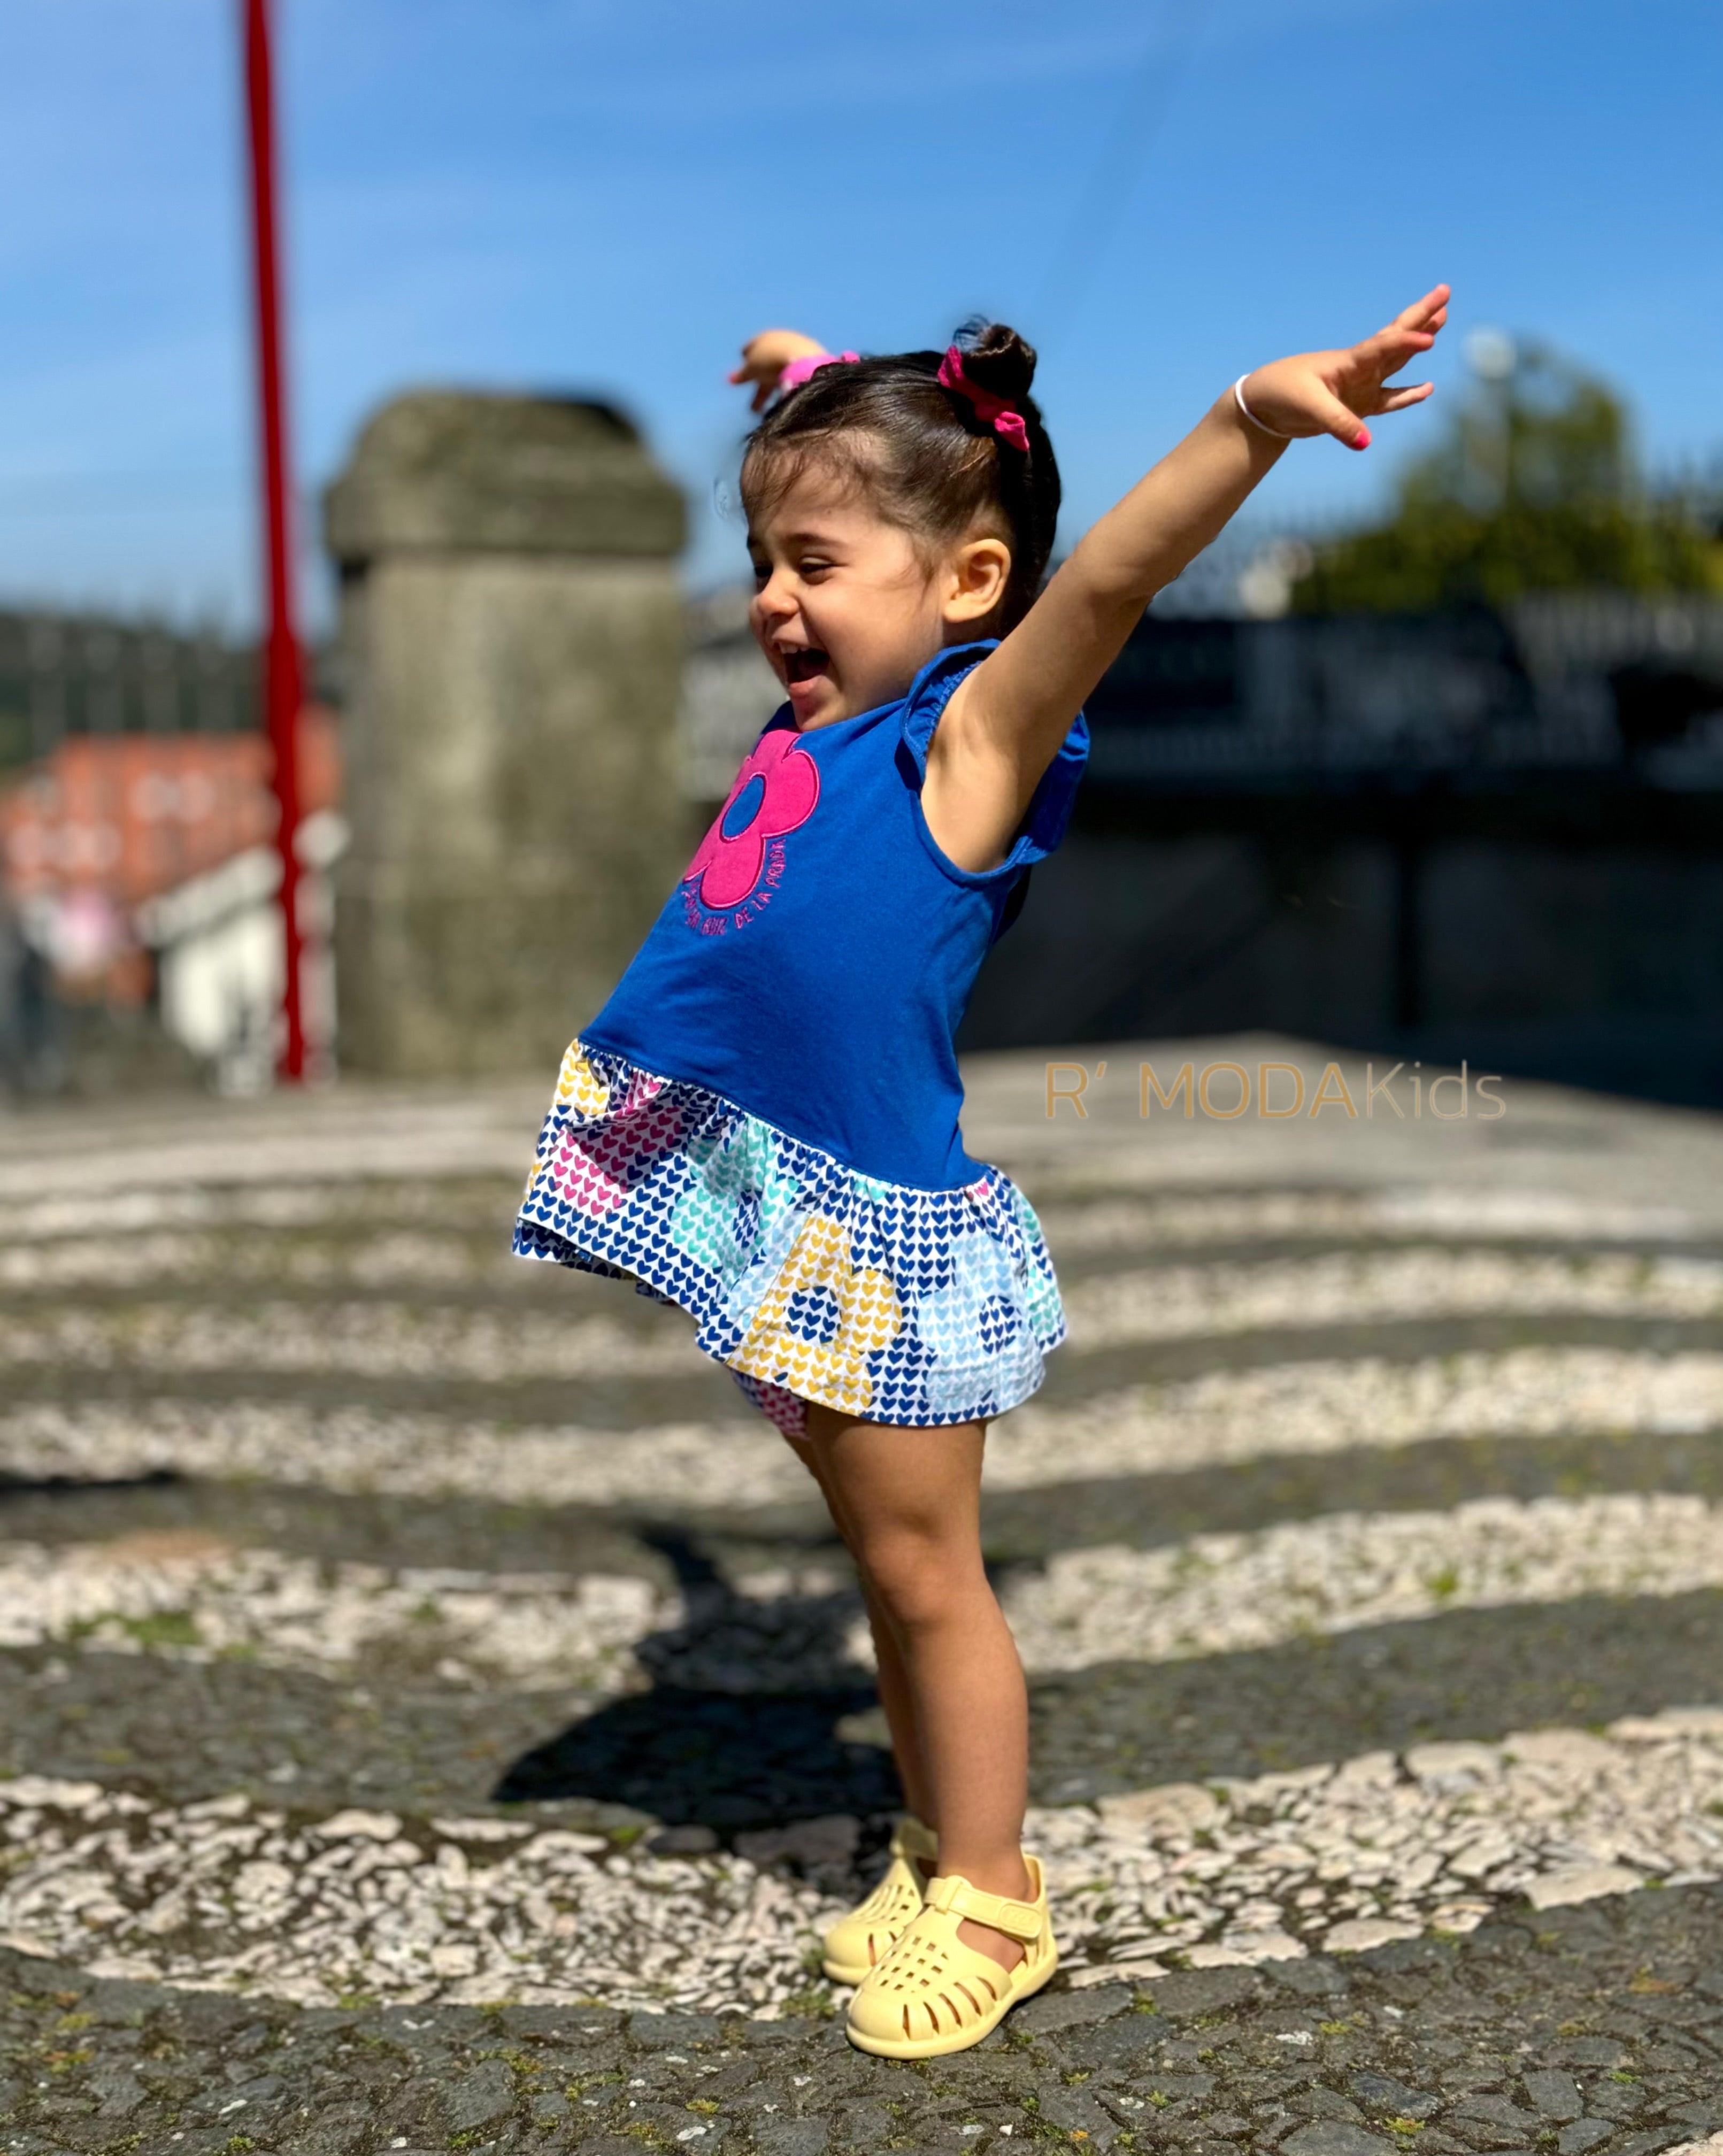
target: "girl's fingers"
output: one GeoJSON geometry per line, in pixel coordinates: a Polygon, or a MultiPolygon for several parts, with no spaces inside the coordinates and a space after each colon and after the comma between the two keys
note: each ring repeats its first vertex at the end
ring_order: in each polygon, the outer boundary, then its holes
{"type": "Polygon", "coordinates": [[[750,408],[756,413],[762,411],[769,398],[781,368],[772,362],[748,356],[752,347],[744,348],[743,363],[730,372],[727,378],[730,384],[738,386],[754,385],[750,408]]]}
{"type": "Polygon", "coordinates": [[[1451,295],[1451,289],[1447,284],[1440,284],[1395,317],[1392,327],[1427,329],[1432,326],[1432,318],[1438,313],[1445,314],[1447,304],[1451,295]]]}
{"type": "Polygon", "coordinates": [[[1335,388],[1368,387],[1371,391],[1381,388],[1389,377],[1428,350],[1432,341],[1425,336],[1413,339],[1403,332],[1385,333],[1341,357],[1342,364],[1326,376],[1335,388]]]}
{"type": "Polygon", "coordinates": [[[1355,412],[1324,388],[1319,388],[1312,401],[1311,416],[1320,428],[1349,448],[1361,450],[1368,446],[1371,438],[1368,429],[1355,412]]]}
{"type": "Polygon", "coordinates": [[[1448,288],[1441,285],[1402,312],[1358,350],[1397,345],[1407,352],[1427,348],[1446,322],[1448,288]],[[1419,341],[1409,344],[1405,341],[1416,338],[1419,341]]]}
{"type": "Polygon", "coordinates": [[[1425,400],[1433,393],[1434,383],[1424,382],[1419,384],[1398,387],[1385,390],[1377,408],[1381,412],[1395,412],[1425,400]]]}
{"type": "Polygon", "coordinates": [[[1345,382],[1376,398],[1386,393],[1386,380],[1415,357],[1429,350],[1435,341],[1433,332],[1390,326],[1345,356],[1346,366],[1333,378],[1337,385],[1345,382]]]}
{"type": "Polygon", "coordinates": [[[1360,355],[1366,354],[1377,362],[1386,362],[1389,372],[1419,352],[1429,350],[1435,343],[1434,333],[1427,331],[1404,329],[1391,325],[1357,348],[1360,355]]]}

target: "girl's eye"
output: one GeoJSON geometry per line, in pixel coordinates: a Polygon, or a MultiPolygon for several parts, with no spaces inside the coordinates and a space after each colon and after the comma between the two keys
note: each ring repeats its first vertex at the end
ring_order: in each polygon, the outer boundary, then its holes
{"type": "Polygon", "coordinates": [[[755,562],[752,567],[752,572],[757,588],[763,588],[769,580],[771,573],[769,565],[755,562]]]}
{"type": "Polygon", "coordinates": [[[825,557],[810,557],[803,560],[799,565],[800,573],[805,578],[815,577],[830,571],[835,565],[825,557]]]}

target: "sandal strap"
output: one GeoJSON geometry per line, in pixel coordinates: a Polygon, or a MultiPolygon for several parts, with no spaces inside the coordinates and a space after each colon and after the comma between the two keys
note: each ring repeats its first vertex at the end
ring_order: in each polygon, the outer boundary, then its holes
{"type": "Polygon", "coordinates": [[[927,1907],[996,1929],[1023,1943],[1031,1943],[1039,1938],[1046,1922],[1044,1909],[1035,1904],[990,1894],[977,1888],[960,1875],[937,1876],[929,1881],[927,1907]]]}
{"type": "Polygon", "coordinates": [[[906,1813],[901,1815],[891,1839],[890,1851],[893,1856],[909,1861],[923,1858],[937,1859],[939,1842],[937,1834],[913,1815],[906,1813]]]}

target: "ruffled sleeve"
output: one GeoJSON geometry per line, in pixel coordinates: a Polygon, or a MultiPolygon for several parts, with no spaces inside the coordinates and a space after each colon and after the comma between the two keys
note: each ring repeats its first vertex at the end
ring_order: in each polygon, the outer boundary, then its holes
{"type": "MultiPolygon", "coordinates": [[[[980,882],[1013,876],[1054,852],[1065,834],[1089,752],[1089,733],[1085,717],[1079,711],[1036,788],[1010,852],[998,868],[964,880],[980,882]]],[[[944,649],[916,676],[905,701],[902,725],[902,742],[918,791],[925,776],[928,748],[941,716],[960,681],[998,645],[995,639],[944,649]]]]}

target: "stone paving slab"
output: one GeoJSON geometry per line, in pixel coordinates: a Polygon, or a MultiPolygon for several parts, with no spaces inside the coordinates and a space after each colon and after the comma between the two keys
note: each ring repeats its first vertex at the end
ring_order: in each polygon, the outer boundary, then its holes
{"type": "MultiPolygon", "coordinates": [[[[560,1360],[591,1332],[601,1342],[686,1339],[673,1315],[648,1298],[614,1296],[614,1283],[545,1263],[524,1264],[509,1252],[510,1208],[497,1204],[481,1224],[332,1236],[237,1227],[219,1235],[23,1239],[0,1250],[0,1283],[16,1316],[0,1337],[8,1357],[17,1356],[10,1335],[28,1342],[75,1295],[77,1318],[62,1317],[64,1339],[79,1354],[102,1341],[105,1317],[123,1312],[135,1332],[141,1317],[158,1333],[195,1325],[199,1311],[223,1311],[241,1325],[265,1297],[289,1328],[300,1311],[338,1317],[364,1311],[372,1332],[434,1306],[455,1322],[492,1313],[560,1360]],[[559,1321],[547,1340],[541,1321],[548,1312],[559,1321]],[[412,1289],[411,1312],[399,1312],[404,1286],[412,1289]]],[[[1582,1256],[1569,1239],[1458,1234],[1281,1237],[1263,1245],[1156,1241],[1158,1222],[1146,1211],[1133,1242],[1086,1247],[1080,1235],[1059,1270],[1079,1354],[1108,1342],[1239,1330],[1282,1322],[1294,1293],[1300,1324],[1437,1307],[1457,1314],[1478,1307],[1717,1316],[1723,1296],[1723,1254],[1712,1240],[1643,1236],[1588,1240],[1582,1256]]],[[[1072,1218],[1118,1209],[1098,1201],[1062,1209],[1072,1218]]],[[[377,1186],[379,1210],[393,1202],[393,1186],[377,1186]]],[[[280,1326],[266,1328],[266,1344],[277,1347],[280,1326]]]]}
{"type": "MultiPolygon", "coordinates": [[[[128,1537],[210,1535],[338,1563],[360,1560],[385,1567],[474,1567],[496,1573],[630,1573],[661,1579],[671,1569],[652,1538],[671,1530],[737,1565],[798,1553],[841,1565],[843,1555],[818,1500],[722,1509],[685,1500],[674,1486],[610,1507],[489,1503],[481,1498],[335,1491],[306,1484],[219,1483],[167,1471],[102,1483],[1,1479],[3,1539],[49,1547],[128,1537]]],[[[1160,1474],[1117,1475],[983,1492],[984,1546],[996,1565],[1033,1563],[1061,1551],[1111,1544],[1148,1551],[1204,1532],[1241,1532],[1345,1510],[1378,1513],[1452,1507],[1466,1500],[1664,1492],[1723,1500],[1723,1430],[1436,1440],[1394,1450],[1355,1448],[1319,1455],[1282,1455],[1160,1474]]]]}
{"type": "MultiPolygon", "coordinates": [[[[102,1784],[23,1775],[0,1784],[0,1943],[49,1957],[87,1957],[95,1973],[252,1992],[324,2006],[363,1996],[380,2004],[605,2001],[622,2009],[819,2011],[841,2002],[808,1979],[814,1943],[837,1911],[856,1900],[882,1853],[887,1819],[827,1815],[721,1834],[710,1824],[576,1831],[543,1815],[481,1816],[469,1807],[427,1816],[348,1803],[331,1812],[232,1792],[173,1805],[102,1784]]],[[[1275,1963],[1473,1931],[1524,1897],[1540,1911],[1623,1892],[1715,1881],[1723,1834],[1723,1709],[1625,1717],[1601,1732],[1552,1727],[1380,1752],[1294,1772],[1157,1786],[1031,1810],[1025,1831],[1047,1866],[1069,1987],[1193,1966],[1275,1963]]]]}
{"type": "Polygon", "coordinates": [[[1723,2125],[1723,1892],[1690,1887],[1500,1918],[1460,1941],[1406,1941],[1371,1953],[1171,1974],[1150,1983],[1045,1994],[973,2052],[920,2066],[867,2059],[850,2050],[831,2020],[612,2013],[578,2005],[306,2010],[91,1976],[74,1967],[0,1951],[0,2146],[16,2156],[58,2152],[188,2151],[193,2156],[370,2156],[378,2151],[707,2150],[733,2156],[866,2156],[879,2149],[1009,2151],[1021,2147],[1205,2152],[1242,2146],[1294,2156],[1459,2156],[1466,2150],[1644,2156],[1700,2141],[1723,2125]]]}
{"type": "MultiPolygon", "coordinates": [[[[23,1296],[0,1317],[0,1364],[153,1374],[170,1371],[342,1375],[486,1384],[696,1374],[702,1367],[691,1337],[666,1310],[647,1323],[634,1311],[579,1317],[550,1301],[483,1304],[440,1298],[397,1279],[363,1291],[300,1300],[267,1294],[170,1301],[135,1295],[101,1301],[74,1287],[53,1303],[23,1296]]],[[[1415,1246],[1335,1257],[1304,1255],[1264,1263],[1187,1263],[1066,1281],[1063,1301],[1072,1329],[1061,1363],[1084,1365],[1105,1351],[1295,1330],[1302,1333],[1388,1324],[1463,1324],[1470,1318],[1607,1320],[1616,1325],[1723,1325],[1723,1265],[1714,1260],[1571,1251],[1557,1257],[1495,1250],[1415,1246]]]]}
{"type": "MultiPolygon", "coordinates": [[[[706,1523],[700,1512],[677,1505],[673,1491],[651,1514],[609,1507],[488,1503],[481,1498],[427,1498],[365,1491],[337,1492],[310,1484],[218,1483],[163,1470],[151,1476],[101,1483],[17,1481],[8,1488],[0,1481],[0,1536],[8,1543],[99,1544],[122,1537],[146,1548],[153,1537],[168,1549],[179,1537],[191,1548],[200,1536],[304,1555],[329,1564],[360,1561],[381,1567],[461,1568],[492,1573],[629,1574],[668,1582],[673,1568],[641,1535],[660,1520],[698,1532],[706,1523]]],[[[747,1522],[735,1522],[731,1537],[737,1542],[789,1541],[837,1553],[817,1499],[800,1515],[773,1516],[769,1537],[750,1532],[747,1522]]],[[[1647,1487],[1681,1487],[1669,1480],[1647,1487]]]]}
{"type": "MultiPolygon", "coordinates": [[[[743,1422],[746,1414],[732,1380],[711,1366],[645,1375],[584,1375],[577,1381],[510,1373],[486,1381],[392,1373],[254,1368],[241,1361],[219,1369],[91,1368],[24,1361],[7,1367],[2,1404],[114,1403],[147,1410],[155,1400],[224,1403],[252,1400],[391,1413],[433,1413],[462,1421],[498,1420],[512,1426],[568,1424],[618,1432],[686,1422],[743,1422]]],[[[1416,1365],[1436,1358],[1500,1357],[1541,1349],[1607,1350],[1654,1359],[1723,1354],[1723,1320],[1558,1312],[1390,1319],[1371,1325],[1304,1326],[1150,1342],[1067,1357],[1063,1347],[1052,1357],[1038,1404],[1048,1411],[1080,1406],[1100,1393],[1202,1378],[1221,1364],[1235,1373],[1368,1359],[1388,1367],[1416,1365]]]]}
{"type": "Polygon", "coordinates": [[[1067,1787],[1089,1792],[1291,1768],[1422,1741],[1504,1735],[1510,1729],[1601,1724],[1619,1715],[1712,1701],[1723,1664],[1723,1595],[1704,1594],[1654,1604],[1603,1599],[1508,1609],[1464,1611],[1421,1622],[1372,1627],[1253,1652],[1157,1665],[1119,1662],[1042,1681],[1031,1697],[1038,1756],[1047,1762],[1040,1785],[1054,1801],[1067,1787]]]}
{"type": "MultiPolygon", "coordinates": [[[[35,1648],[0,1653],[0,1771],[100,1779],[178,1802],[234,1789],[334,1808],[357,1793],[366,1802],[417,1810],[517,1800],[584,1821],[641,1817],[731,1830],[775,1819],[874,1812],[894,1801],[892,1779],[875,1744],[836,1735],[836,1722],[871,1706],[872,1686],[860,1671],[848,1686],[738,1694],[667,1685],[612,1699],[427,1686],[373,1687],[241,1661],[152,1662],[100,1650],[35,1648]]],[[[1036,1681],[1033,1790],[1042,1802],[1074,1802],[1156,1784],[1273,1772],[1449,1738],[1494,1738],[1515,1729],[1589,1725],[1713,1699],[1723,1664],[1723,1594],[1707,1593],[1657,1601],[1603,1600],[1452,1614],[1227,1655],[1149,1665],[1124,1660],[1036,1681]]]]}
{"type": "MultiPolygon", "coordinates": [[[[984,1504],[1004,1491],[1029,1490],[1057,1517],[1065,1488],[1125,1476],[1171,1501],[1198,1482],[1160,1480],[1226,1470],[1211,1489],[1272,1486],[1277,1461],[1345,1454],[1365,1476],[1407,1472],[1378,1457],[1447,1440],[1551,1440],[1592,1433],[1607,1439],[1622,1461],[1671,1437],[1693,1441],[1691,1453],[1662,1452],[1673,1473],[1690,1477],[1716,1448],[1705,1440],[1723,1429],[1723,1354],[1542,1342],[1499,1353],[1423,1354],[1404,1363],[1376,1352],[1343,1360],[1304,1356],[1296,1334],[1267,1365],[1237,1367],[1231,1359],[1180,1380],[1148,1379],[1028,1405],[991,1430],[984,1467],[984,1504]]],[[[13,1400],[0,1413],[0,1491],[19,1501],[36,1485],[62,1492],[153,1479],[227,1490],[277,1484],[346,1496],[482,1501],[550,1513],[568,1507],[689,1520],[790,1502],[802,1519],[811,1488],[805,1471],[757,1415],[633,1424],[625,1435],[567,1418],[584,1403],[566,1394],[548,1421],[504,1418],[494,1394],[465,1415],[441,1404],[383,1413],[344,1400],[260,1399],[230,1385],[197,1400],[174,1389],[134,1399],[13,1400]]],[[[740,1396],[727,1384],[719,1399],[738,1409],[740,1396]]]]}
{"type": "MultiPolygon", "coordinates": [[[[13,1624],[31,1577],[82,1612],[64,1636],[0,1648],[1,1903],[44,1938],[1,1958],[0,2151],[725,2150],[738,2156],[1035,2145],[1368,2156],[1416,2149],[1650,2156],[1723,2129],[1723,1935],[1714,1712],[1723,1702],[1723,1599],[1705,1567],[1723,1461],[1723,1121],[1514,1086],[1502,1125],[1142,1123],[1129,1046],[1085,1122],[1041,1111],[1042,1057],[987,1059],[970,1070],[972,1147],[1007,1164],[1042,1207],[1078,1325],[1036,1406],[999,1432],[985,1511],[992,1558],[1031,1640],[1055,1640],[1092,1572],[1115,1599],[1118,1642],[1081,1638],[1071,1669],[1035,1677],[1036,1835],[1062,1871],[1067,1968],[979,2052],[918,2071],[849,2052],[804,1961],[822,1916],[877,1864],[893,1792],[841,1563],[795,1467],[661,1312],[607,1284],[509,1263],[498,1246],[543,1105],[542,1088],[345,1090],[334,1097],[0,1117],[0,1558],[13,1624]],[[384,1604],[435,1570],[468,1579],[451,1597],[623,1591],[656,1614],[589,1686],[516,1662],[460,1671],[426,1635],[357,1630],[351,1668],[324,1666],[368,1592],[384,1604]],[[100,1579],[203,1548],[229,1551],[260,1595],[309,1597],[303,1622],[201,1645],[196,1585],[103,1616],[100,1579]],[[1182,1646],[1158,1618],[1232,1537],[1248,1594],[1216,1600],[1182,1646]],[[1392,1622],[1360,1618],[1410,1531],[1428,1553],[1392,1622]],[[196,1989],[239,1943],[256,1973],[249,1996],[196,1989]],[[643,1994],[745,2010],[618,2012],[643,1994]],[[1338,1570],[1323,1635],[1309,1604],[1331,1553],[1338,1570]],[[635,1909],[656,1953],[630,1959],[616,1933],[635,1909]]],[[[1152,1045],[1157,1066],[1268,1055],[1319,1070],[1324,1051],[1268,1041],[1152,1045]]]]}

